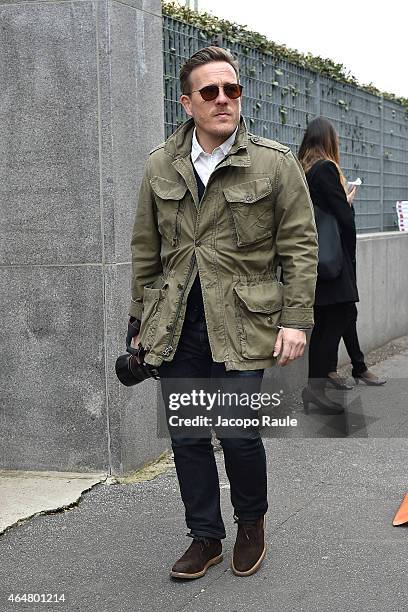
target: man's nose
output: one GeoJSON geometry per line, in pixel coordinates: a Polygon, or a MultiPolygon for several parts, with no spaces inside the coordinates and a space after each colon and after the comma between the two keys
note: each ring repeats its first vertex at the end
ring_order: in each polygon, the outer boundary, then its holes
{"type": "Polygon", "coordinates": [[[228,98],[225,93],[223,87],[219,87],[218,95],[215,101],[218,104],[224,104],[228,103],[228,98]]]}

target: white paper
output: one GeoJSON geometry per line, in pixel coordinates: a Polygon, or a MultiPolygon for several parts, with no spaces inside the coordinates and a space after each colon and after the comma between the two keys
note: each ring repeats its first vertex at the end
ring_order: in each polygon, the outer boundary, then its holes
{"type": "Polygon", "coordinates": [[[362,182],[361,178],[357,178],[356,180],[351,182],[349,180],[348,184],[351,186],[359,186],[363,183],[362,182]]]}

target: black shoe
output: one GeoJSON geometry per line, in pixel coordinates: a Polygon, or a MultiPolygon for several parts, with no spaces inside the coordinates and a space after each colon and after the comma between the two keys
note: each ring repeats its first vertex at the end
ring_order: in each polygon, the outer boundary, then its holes
{"type": "Polygon", "coordinates": [[[354,378],[357,384],[361,381],[370,386],[382,386],[387,382],[385,378],[376,375],[368,370],[364,372],[359,374],[354,375],[354,378]]]}
{"type": "Polygon", "coordinates": [[[342,405],[332,401],[325,395],[323,389],[312,389],[309,385],[303,389],[302,393],[302,397],[304,409],[305,413],[308,414],[310,404],[313,404],[319,408],[321,413],[322,412],[325,414],[341,414],[344,412],[344,408],[342,405]]]}
{"type": "Polygon", "coordinates": [[[354,388],[353,385],[349,384],[346,378],[341,377],[336,371],[332,371],[334,372],[329,372],[327,376],[327,381],[333,385],[336,389],[343,390],[350,390],[354,388]]]}
{"type": "Polygon", "coordinates": [[[180,559],[177,560],[171,571],[170,576],[174,578],[185,579],[194,579],[202,577],[210,566],[217,564],[222,561],[222,545],[220,539],[206,538],[194,538],[192,543],[180,559]]]}

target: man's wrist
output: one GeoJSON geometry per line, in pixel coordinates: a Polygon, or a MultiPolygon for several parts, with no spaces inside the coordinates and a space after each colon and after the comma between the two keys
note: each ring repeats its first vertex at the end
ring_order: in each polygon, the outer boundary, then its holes
{"type": "Polygon", "coordinates": [[[137,333],[140,329],[141,325],[141,321],[135,317],[134,316],[130,316],[129,319],[129,326],[131,326],[133,330],[137,331],[137,333]]]}
{"type": "Polygon", "coordinates": [[[131,342],[132,338],[133,338],[139,334],[141,325],[141,321],[136,318],[133,316],[129,316],[128,326],[126,340],[126,344],[130,346],[131,342]]]}

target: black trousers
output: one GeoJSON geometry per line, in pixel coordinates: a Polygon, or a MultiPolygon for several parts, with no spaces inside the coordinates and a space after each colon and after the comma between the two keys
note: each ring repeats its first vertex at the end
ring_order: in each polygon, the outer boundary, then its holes
{"type": "Polygon", "coordinates": [[[309,348],[309,379],[312,384],[321,384],[326,379],[329,372],[333,371],[333,367],[337,362],[338,347],[342,336],[347,332],[355,317],[356,307],[354,302],[346,302],[337,304],[322,306],[314,306],[314,316],[315,322],[310,341],[309,348]]]}
{"type": "MultiPolygon", "coordinates": [[[[186,523],[192,536],[225,539],[225,529],[220,508],[220,493],[218,473],[209,429],[207,437],[186,438],[172,436],[172,446],[181,495],[185,508],[186,523]]],[[[267,512],[267,481],[265,449],[258,430],[243,438],[231,437],[219,438],[223,451],[227,475],[230,483],[231,499],[235,515],[244,520],[256,520],[267,512]]],[[[212,359],[204,314],[189,307],[177,350],[172,361],[163,363],[159,369],[161,380],[163,398],[168,397],[170,381],[168,379],[183,378],[183,384],[188,390],[188,379],[206,378],[220,378],[224,379],[239,378],[242,385],[257,380],[259,389],[262,381],[263,370],[246,371],[226,371],[223,363],[216,363],[212,359]]]]}
{"type": "MultiPolygon", "coordinates": [[[[360,375],[367,370],[367,367],[364,360],[364,355],[360,347],[357,331],[357,317],[358,313],[356,304],[353,302],[353,317],[349,325],[342,336],[348,354],[352,364],[352,376],[360,375]]],[[[337,371],[338,355],[338,351],[337,351],[333,362],[329,371],[337,371]]]]}

